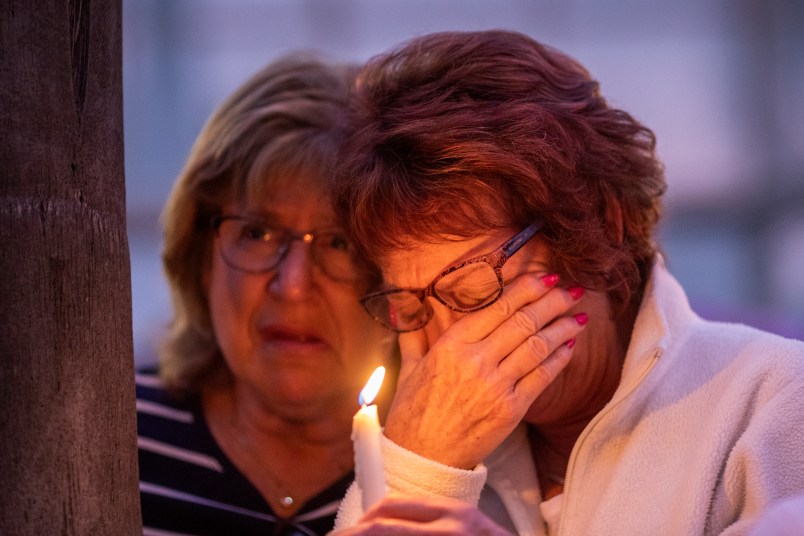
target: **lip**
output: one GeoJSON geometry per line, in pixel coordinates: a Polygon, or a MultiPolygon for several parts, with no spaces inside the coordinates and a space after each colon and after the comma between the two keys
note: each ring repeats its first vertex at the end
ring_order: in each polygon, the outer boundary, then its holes
{"type": "Polygon", "coordinates": [[[289,347],[311,349],[325,347],[330,345],[320,332],[312,329],[293,327],[277,324],[265,325],[259,329],[259,333],[263,341],[267,343],[289,347]]]}

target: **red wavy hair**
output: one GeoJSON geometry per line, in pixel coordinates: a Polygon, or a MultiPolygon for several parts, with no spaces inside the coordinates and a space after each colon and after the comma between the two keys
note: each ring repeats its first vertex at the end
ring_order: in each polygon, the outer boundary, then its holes
{"type": "Polygon", "coordinates": [[[593,289],[608,291],[615,304],[624,305],[638,297],[658,249],[652,237],[660,215],[660,198],[665,189],[663,167],[655,155],[655,135],[626,112],[608,106],[596,82],[577,61],[524,35],[507,31],[437,33],[415,38],[399,48],[370,60],[359,74],[345,144],[334,183],[336,205],[364,254],[381,266],[384,253],[412,242],[433,240],[447,234],[468,237],[496,228],[525,226],[533,221],[541,222],[552,268],[566,279],[593,289]]]}

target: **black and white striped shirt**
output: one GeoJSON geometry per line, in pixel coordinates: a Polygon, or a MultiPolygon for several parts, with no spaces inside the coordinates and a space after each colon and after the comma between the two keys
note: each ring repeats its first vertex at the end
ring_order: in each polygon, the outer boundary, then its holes
{"type": "Polygon", "coordinates": [[[219,535],[304,536],[325,534],[332,529],[338,506],[353,478],[353,474],[346,475],[332,486],[311,499],[292,518],[283,518],[274,513],[258,491],[232,463],[222,451],[210,433],[197,400],[177,401],[166,392],[156,374],[145,372],[136,375],[140,486],[144,536],[200,535],[219,535]]]}

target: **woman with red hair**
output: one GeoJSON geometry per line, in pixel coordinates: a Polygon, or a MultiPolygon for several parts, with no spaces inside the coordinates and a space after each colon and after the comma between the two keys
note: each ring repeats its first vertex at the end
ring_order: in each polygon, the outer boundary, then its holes
{"type": "Polygon", "coordinates": [[[347,533],[497,533],[585,535],[745,534],[771,502],[804,490],[804,344],[745,327],[701,320],[690,308],[683,290],[667,269],[654,239],[665,183],[652,132],[627,113],[608,105],[588,72],[570,57],[516,32],[490,31],[426,35],[369,61],[358,75],[350,129],[337,174],[336,203],[362,254],[380,267],[384,282],[361,299],[365,309],[379,322],[400,334],[402,360],[397,393],[386,419],[383,444],[387,482],[393,493],[363,515],[356,484],[347,495],[336,525],[347,533]]]}

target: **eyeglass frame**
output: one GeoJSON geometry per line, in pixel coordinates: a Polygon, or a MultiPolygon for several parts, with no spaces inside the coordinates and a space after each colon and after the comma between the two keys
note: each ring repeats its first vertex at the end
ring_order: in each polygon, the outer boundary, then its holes
{"type": "Polygon", "coordinates": [[[503,279],[501,270],[507,261],[541,230],[541,225],[534,222],[526,227],[493,251],[466,260],[447,268],[434,278],[427,286],[419,288],[389,288],[367,294],[360,298],[360,302],[366,312],[379,323],[391,331],[402,333],[419,330],[426,326],[432,318],[432,308],[427,307],[425,299],[431,297],[451,310],[464,313],[474,312],[488,307],[498,301],[504,290],[505,283],[503,279]],[[435,290],[436,284],[446,276],[468,265],[480,262],[485,262],[493,269],[497,277],[499,288],[497,293],[491,301],[482,305],[466,309],[453,306],[444,301],[435,290]],[[367,301],[375,298],[403,292],[410,294],[417,299],[425,310],[429,310],[429,315],[425,322],[418,327],[402,330],[389,326],[370,311],[366,305],[367,301]]]}
{"type": "MultiPolygon", "coordinates": [[[[286,238],[278,246],[278,252],[275,263],[266,268],[258,270],[249,270],[242,267],[230,260],[221,248],[220,253],[223,260],[231,268],[250,274],[262,274],[275,270],[285,259],[290,250],[291,244],[296,240],[312,246],[315,242],[318,236],[330,231],[343,231],[337,227],[328,227],[299,232],[285,226],[262,224],[258,218],[240,215],[226,214],[214,214],[209,218],[209,223],[216,237],[220,238],[220,227],[223,222],[229,220],[237,220],[259,224],[266,228],[284,233],[286,238]]],[[[345,283],[353,283],[358,281],[364,276],[360,272],[358,264],[355,262],[355,274],[353,278],[344,278],[332,276],[324,265],[313,255],[312,259],[315,265],[319,267],[326,276],[333,281],[345,283]]]]}

